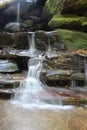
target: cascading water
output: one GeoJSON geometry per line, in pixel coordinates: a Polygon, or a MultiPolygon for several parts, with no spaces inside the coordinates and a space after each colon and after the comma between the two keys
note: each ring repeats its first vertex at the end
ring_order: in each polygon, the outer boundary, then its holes
{"type": "Polygon", "coordinates": [[[16,103],[24,105],[41,105],[41,104],[45,105],[49,104],[52,105],[52,104],[54,105],[59,104],[57,105],[62,105],[61,99],[57,94],[53,92],[48,90],[44,84],[40,81],[40,76],[43,66],[42,64],[43,58],[41,55],[39,57],[31,58],[29,61],[28,65],[29,69],[28,74],[26,79],[22,81],[20,81],[20,86],[18,90],[17,89],[16,93],[14,97],[14,103],[16,100],[16,103]],[[54,95],[55,94],[57,95],[54,95]]]}
{"type": "Polygon", "coordinates": [[[28,32],[28,38],[29,48],[28,53],[32,55],[35,55],[36,50],[35,43],[35,32],[28,32]]]}
{"type": "Polygon", "coordinates": [[[20,87],[18,91],[17,91],[15,95],[14,100],[19,101],[21,103],[28,104],[32,103],[36,103],[39,99],[38,91],[39,92],[40,92],[42,88],[42,84],[39,78],[40,78],[40,74],[42,69],[42,60],[39,58],[31,58],[28,65],[29,69],[27,77],[25,80],[20,82],[20,87]]]}
{"type": "Polygon", "coordinates": [[[18,90],[17,90],[15,95],[14,97],[14,101],[18,102],[19,105],[21,103],[23,105],[30,104],[28,105],[32,104],[36,104],[34,105],[39,104],[37,105],[46,104],[53,104],[57,105],[56,104],[60,105],[62,104],[61,99],[57,93],[50,90],[49,90],[47,86],[43,84],[40,80],[40,75],[43,68],[43,65],[42,64],[45,57],[44,57],[38,53],[38,56],[37,53],[38,51],[35,46],[35,32],[28,32],[28,39],[29,45],[29,49],[26,53],[28,54],[28,56],[32,55],[32,57],[35,57],[30,59],[28,65],[28,74],[26,79],[22,81],[20,81],[20,86],[18,90]]]}
{"type": "Polygon", "coordinates": [[[50,37],[48,35],[48,52],[51,52],[52,50],[50,43],[50,37]]]}
{"type": "Polygon", "coordinates": [[[76,83],[75,79],[72,79],[71,83],[71,87],[76,87],[76,83]]]}
{"type": "Polygon", "coordinates": [[[84,65],[85,77],[85,86],[83,87],[87,88],[87,59],[85,57],[84,59],[84,65]]]}
{"type": "Polygon", "coordinates": [[[17,6],[17,20],[16,20],[18,24],[20,21],[20,3],[18,3],[17,6]]]}
{"type": "Polygon", "coordinates": [[[22,55],[32,57],[39,56],[41,54],[41,50],[40,52],[37,48],[36,50],[35,39],[35,32],[29,32],[27,33],[28,39],[29,49],[27,50],[25,50],[21,52],[20,51],[18,55],[22,55]]]}
{"type": "Polygon", "coordinates": [[[46,36],[47,34],[48,40],[48,48],[47,52],[51,52],[52,50],[51,46],[51,42],[50,37],[51,37],[54,32],[55,34],[55,31],[50,31],[52,32],[45,32],[46,36]]]}

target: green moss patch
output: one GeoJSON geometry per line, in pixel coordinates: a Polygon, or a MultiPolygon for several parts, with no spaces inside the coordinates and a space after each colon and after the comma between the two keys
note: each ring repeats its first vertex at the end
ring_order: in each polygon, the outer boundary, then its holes
{"type": "Polygon", "coordinates": [[[80,31],[80,27],[85,26],[87,26],[87,18],[85,17],[76,17],[70,16],[72,17],[65,16],[55,15],[51,20],[49,23],[49,25],[52,29],[61,28],[66,28],[64,29],[68,28],[73,29],[77,29],[78,31],[78,27],[80,31]]]}
{"type": "Polygon", "coordinates": [[[87,49],[87,33],[80,32],[76,31],[72,31],[63,29],[58,29],[58,34],[62,42],[66,45],[69,50],[85,49],[87,49]]]}

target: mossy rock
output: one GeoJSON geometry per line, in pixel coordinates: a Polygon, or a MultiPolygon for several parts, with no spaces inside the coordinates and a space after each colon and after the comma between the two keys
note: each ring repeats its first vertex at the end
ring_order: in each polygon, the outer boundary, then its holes
{"type": "Polygon", "coordinates": [[[47,0],[45,7],[45,8],[49,10],[51,14],[54,14],[59,13],[59,15],[61,11],[63,6],[63,0],[47,0]]]}
{"type": "Polygon", "coordinates": [[[46,9],[48,9],[50,13],[51,13],[53,17],[52,18],[48,24],[51,28],[52,29],[61,28],[70,29],[77,30],[81,30],[85,32],[87,32],[87,0],[72,0],[74,1],[68,0],[47,0],[46,5],[45,4],[46,9]]]}
{"type": "Polygon", "coordinates": [[[72,31],[64,29],[58,29],[58,34],[61,40],[67,47],[67,49],[72,50],[85,49],[87,49],[87,33],[75,31],[72,31]]]}
{"type": "Polygon", "coordinates": [[[47,8],[49,9],[50,13],[55,14],[59,14],[57,13],[64,14],[74,14],[83,15],[84,16],[87,11],[87,0],[72,0],[74,1],[70,0],[47,0],[46,5],[47,8]]]}
{"type": "Polygon", "coordinates": [[[72,0],[74,1],[70,0],[65,0],[63,4],[62,14],[63,13],[64,14],[68,13],[68,14],[72,13],[73,14],[83,15],[84,17],[84,15],[87,11],[87,0],[72,0]]]}
{"type": "Polygon", "coordinates": [[[57,15],[55,15],[51,20],[48,25],[53,29],[60,28],[70,29],[79,30],[83,29],[83,30],[85,29],[82,27],[86,27],[87,29],[87,18],[85,17],[71,16],[57,15]]]}

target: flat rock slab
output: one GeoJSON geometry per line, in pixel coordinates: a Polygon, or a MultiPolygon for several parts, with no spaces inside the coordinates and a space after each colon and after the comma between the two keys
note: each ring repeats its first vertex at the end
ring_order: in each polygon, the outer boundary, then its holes
{"type": "Polygon", "coordinates": [[[25,79],[26,75],[27,74],[22,73],[24,74],[20,73],[16,73],[18,74],[0,74],[0,88],[6,88],[4,89],[10,88],[14,88],[19,87],[20,83],[20,81],[25,79]]]}
{"type": "Polygon", "coordinates": [[[0,89],[0,98],[3,99],[11,99],[11,98],[14,94],[14,92],[9,90],[4,90],[0,89]]]}

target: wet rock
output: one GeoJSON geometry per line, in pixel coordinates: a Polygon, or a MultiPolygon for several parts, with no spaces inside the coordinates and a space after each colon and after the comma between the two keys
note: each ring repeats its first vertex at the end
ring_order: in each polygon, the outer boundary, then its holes
{"type": "Polygon", "coordinates": [[[74,105],[79,106],[86,105],[87,103],[87,97],[82,98],[80,97],[72,97],[68,99],[63,101],[63,104],[66,105],[74,105]]]}
{"type": "Polygon", "coordinates": [[[0,89],[9,89],[7,88],[12,89],[14,89],[20,86],[20,81],[25,79],[26,75],[25,73],[9,74],[4,74],[0,73],[0,89]]]}
{"type": "MultiPolygon", "coordinates": [[[[0,42],[1,40],[0,44],[0,48],[1,46],[3,51],[4,46],[6,49],[6,47],[9,48],[8,46],[10,46],[10,51],[12,49],[16,49],[18,50],[23,49],[27,50],[25,49],[29,49],[29,44],[30,44],[28,40],[28,33],[26,32],[18,32],[16,33],[0,33],[0,42]]],[[[48,36],[50,40],[50,44],[52,48],[53,49],[59,51],[59,50],[63,50],[63,45],[59,38],[58,33],[55,31],[50,32],[48,31],[49,32],[41,31],[36,31],[35,34],[35,44],[37,49],[42,50],[47,50],[48,48],[48,36]],[[50,36],[47,35],[50,34],[50,36]]]]}
{"type": "Polygon", "coordinates": [[[33,26],[33,22],[30,18],[28,21],[28,19],[24,21],[21,25],[23,28],[28,28],[33,26]]]}
{"type": "Polygon", "coordinates": [[[46,76],[46,79],[49,80],[53,81],[60,80],[69,80],[71,75],[73,72],[72,70],[52,70],[54,71],[49,71],[46,76]]]}
{"type": "Polygon", "coordinates": [[[72,74],[71,78],[75,80],[76,80],[80,81],[85,80],[85,74],[83,73],[75,73],[73,74],[72,74]]]}
{"type": "Polygon", "coordinates": [[[9,31],[10,32],[19,32],[20,30],[20,23],[15,22],[13,23],[9,23],[5,26],[5,30],[9,31]]]}
{"type": "Polygon", "coordinates": [[[28,40],[27,35],[28,34],[24,33],[19,32],[21,33],[0,33],[0,48],[1,46],[3,51],[4,48],[7,48],[7,50],[10,49],[10,50],[15,48],[15,49],[19,50],[20,49],[28,49],[29,48],[28,45],[28,40]]]}
{"type": "Polygon", "coordinates": [[[0,88],[0,99],[11,99],[14,95],[14,91],[8,90],[1,90],[0,88]]]}
{"type": "Polygon", "coordinates": [[[63,69],[70,70],[72,69],[72,55],[67,53],[63,53],[59,52],[60,53],[56,53],[56,55],[53,55],[53,53],[51,54],[50,52],[50,55],[47,55],[45,56],[46,60],[44,62],[44,67],[47,69],[61,69],[65,70],[63,69]]]}
{"type": "Polygon", "coordinates": [[[16,63],[14,63],[8,60],[0,60],[0,72],[6,73],[10,72],[14,72],[18,71],[18,67],[17,67],[16,63]]]}

